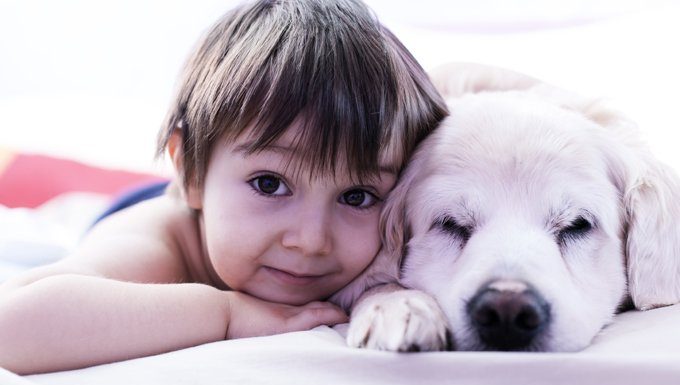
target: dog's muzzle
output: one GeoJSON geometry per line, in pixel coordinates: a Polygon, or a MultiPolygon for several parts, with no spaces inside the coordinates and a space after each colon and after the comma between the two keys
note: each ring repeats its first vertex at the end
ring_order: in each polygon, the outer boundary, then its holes
{"type": "Polygon", "coordinates": [[[480,288],[467,305],[467,311],[470,323],[479,336],[484,350],[499,350],[503,351],[532,350],[542,332],[546,330],[550,322],[550,306],[541,296],[526,284],[520,281],[498,280],[487,284],[480,288]]]}

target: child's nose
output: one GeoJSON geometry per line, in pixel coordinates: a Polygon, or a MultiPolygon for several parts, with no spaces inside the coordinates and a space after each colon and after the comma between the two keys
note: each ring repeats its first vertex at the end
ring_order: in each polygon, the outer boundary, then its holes
{"type": "Polygon", "coordinates": [[[328,215],[324,210],[309,210],[301,210],[297,216],[290,218],[290,224],[283,235],[282,241],[283,247],[296,249],[305,255],[311,256],[326,255],[330,253],[332,246],[332,240],[328,215]]]}

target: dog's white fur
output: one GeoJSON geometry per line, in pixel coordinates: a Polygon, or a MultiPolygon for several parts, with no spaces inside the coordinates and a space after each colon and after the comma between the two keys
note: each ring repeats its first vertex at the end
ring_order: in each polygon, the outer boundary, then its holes
{"type": "Polygon", "coordinates": [[[527,349],[551,351],[572,351],[582,349],[614,315],[618,307],[629,297],[636,309],[644,310],[680,302],[680,184],[675,173],[655,160],[636,136],[634,124],[596,102],[586,100],[517,73],[476,65],[451,65],[432,75],[441,92],[448,98],[451,115],[419,147],[387,201],[381,224],[384,235],[384,249],[365,273],[332,299],[348,308],[364,293],[354,310],[348,334],[349,345],[389,350],[438,350],[447,348],[446,330],[450,330],[456,350],[487,349],[471,327],[464,306],[483,285],[491,280],[528,283],[550,304],[550,327],[527,349]],[[593,225],[586,233],[571,237],[565,229],[580,216],[593,225]],[[441,228],[442,218],[451,218],[471,233],[469,239],[441,228]],[[412,291],[378,284],[397,281],[412,291]]]}

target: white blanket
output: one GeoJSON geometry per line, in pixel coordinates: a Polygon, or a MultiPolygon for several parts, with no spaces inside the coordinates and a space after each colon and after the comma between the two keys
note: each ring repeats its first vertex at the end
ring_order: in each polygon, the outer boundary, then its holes
{"type": "Polygon", "coordinates": [[[335,328],[320,327],[310,331],[219,342],[154,356],[71,371],[21,377],[0,371],[0,384],[48,384],[52,385],[103,384],[147,384],[152,385],[197,384],[429,384],[455,383],[461,385],[503,384],[542,385],[576,384],[580,385],[625,384],[647,385],[680,384],[680,305],[643,312],[634,311],[621,314],[598,336],[590,347],[579,353],[517,353],[483,352],[391,353],[353,349],[345,346],[343,336],[346,324],[335,328]]]}

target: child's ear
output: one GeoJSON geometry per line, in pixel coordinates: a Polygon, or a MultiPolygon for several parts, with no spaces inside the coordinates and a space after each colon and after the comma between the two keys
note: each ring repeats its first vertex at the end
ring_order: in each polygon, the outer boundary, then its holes
{"type": "Polygon", "coordinates": [[[178,177],[178,188],[182,197],[190,208],[198,210],[202,209],[202,190],[193,183],[188,184],[184,183],[184,168],[183,157],[182,134],[180,130],[176,130],[171,135],[168,141],[167,148],[173,164],[175,172],[178,177]]]}

